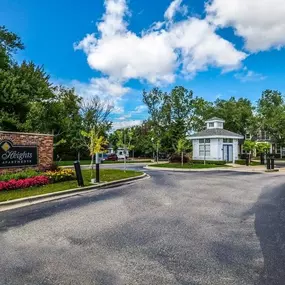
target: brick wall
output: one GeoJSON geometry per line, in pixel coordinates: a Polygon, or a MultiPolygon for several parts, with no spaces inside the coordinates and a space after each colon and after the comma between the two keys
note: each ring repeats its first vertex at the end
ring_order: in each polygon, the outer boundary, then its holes
{"type": "MultiPolygon", "coordinates": [[[[37,168],[47,168],[51,166],[53,162],[53,135],[43,134],[30,133],[26,133],[8,132],[0,131],[0,141],[4,140],[6,139],[11,141],[15,145],[37,145],[38,147],[38,164],[37,168]]],[[[19,170],[19,168],[11,168],[13,169],[8,169],[9,170],[19,170]]],[[[5,172],[6,170],[7,172],[7,168],[3,169],[0,169],[0,172],[4,170],[5,172]]]]}

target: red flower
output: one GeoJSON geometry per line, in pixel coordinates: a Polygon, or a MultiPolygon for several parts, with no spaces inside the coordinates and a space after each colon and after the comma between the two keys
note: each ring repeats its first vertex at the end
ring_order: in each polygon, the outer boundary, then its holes
{"type": "Polygon", "coordinates": [[[35,176],[35,177],[23,179],[16,180],[14,179],[7,181],[0,181],[0,191],[3,190],[8,190],[19,189],[28,188],[34,186],[38,186],[45,185],[49,183],[49,179],[45,176],[35,176]]]}

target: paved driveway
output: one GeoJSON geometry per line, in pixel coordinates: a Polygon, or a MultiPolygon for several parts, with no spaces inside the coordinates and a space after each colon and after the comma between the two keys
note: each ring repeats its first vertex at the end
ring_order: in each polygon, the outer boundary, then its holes
{"type": "Polygon", "coordinates": [[[77,196],[71,198],[0,213],[0,284],[116,284],[144,285],[160,284],[228,284],[253,284],[264,285],[285,284],[285,177],[279,174],[248,174],[228,172],[178,173],[150,171],[151,178],[125,186],[77,196]]]}

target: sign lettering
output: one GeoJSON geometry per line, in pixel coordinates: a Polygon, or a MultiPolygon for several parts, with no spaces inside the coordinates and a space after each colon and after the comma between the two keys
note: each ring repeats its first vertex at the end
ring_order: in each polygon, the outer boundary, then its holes
{"type": "Polygon", "coordinates": [[[2,140],[4,141],[0,141],[0,168],[20,167],[31,166],[36,166],[38,163],[38,147],[33,145],[13,145],[12,141],[6,140],[2,140]]]}

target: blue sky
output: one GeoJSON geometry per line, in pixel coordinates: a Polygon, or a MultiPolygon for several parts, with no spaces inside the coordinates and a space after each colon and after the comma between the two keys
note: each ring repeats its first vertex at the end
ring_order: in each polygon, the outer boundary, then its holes
{"type": "Polygon", "coordinates": [[[193,90],[195,95],[211,100],[218,98],[243,97],[256,101],[264,89],[277,89],[284,93],[285,71],[285,19],[285,5],[282,0],[253,1],[241,0],[213,0],[208,2],[193,0],[158,0],[149,2],[142,0],[119,0],[43,1],[1,0],[0,23],[20,36],[25,45],[25,50],[17,54],[16,59],[20,61],[26,59],[44,66],[54,82],[74,86],[79,94],[87,98],[95,94],[115,104],[114,122],[117,127],[135,124],[147,117],[146,111],[142,106],[142,90],[158,86],[165,90],[169,90],[176,85],[182,85],[193,90]]]}

